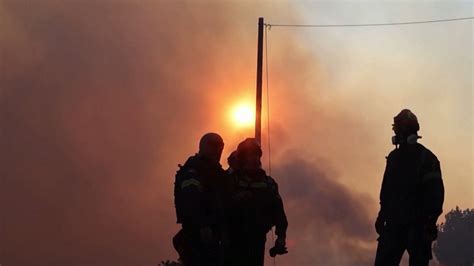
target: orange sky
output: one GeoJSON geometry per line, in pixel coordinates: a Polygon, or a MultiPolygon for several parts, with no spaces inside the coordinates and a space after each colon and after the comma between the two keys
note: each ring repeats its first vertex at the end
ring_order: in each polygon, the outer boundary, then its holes
{"type": "MultiPolygon", "coordinates": [[[[276,4],[244,2],[182,2],[174,3],[118,1],[85,2],[41,1],[0,1],[1,98],[3,180],[0,189],[0,206],[3,214],[0,261],[19,263],[71,264],[110,263],[154,265],[158,260],[176,258],[169,241],[177,229],[172,202],[172,184],[177,165],[196,151],[199,138],[204,132],[217,131],[225,138],[223,162],[241,139],[253,134],[252,128],[235,127],[228,114],[236,102],[253,100],[255,83],[256,23],[260,15],[271,23],[321,23],[352,22],[356,23],[468,16],[464,13],[469,4],[367,4],[301,2],[276,4]]],[[[273,28],[269,31],[270,114],[272,174],[279,183],[290,221],[289,237],[290,253],[278,260],[279,265],[364,265],[372,262],[376,241],[372,226],[378,207],[378,194],[386,155],[393,147],[390,142],[392,117],[403,108],[411,108],[420,119],[422,140],[440,158],[446,187],[445,209],[473,207],[472,142],[472,22],[383,29],[296,30],[273,28]]],[[[266,111],[263,120],[264,167],[269,170],[266,111]]]]}

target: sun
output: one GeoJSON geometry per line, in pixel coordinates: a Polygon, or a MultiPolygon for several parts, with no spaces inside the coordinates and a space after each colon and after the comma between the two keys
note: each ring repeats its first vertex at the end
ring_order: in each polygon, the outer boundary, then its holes
{"type": "Polygon", "coordinates": [[[240,103],[233,108],[232,113],[232,117],[235,124],[236,125],[240,127],[248,127],[254,125],[255,119],[255,114],[254,109],[252,105],[247,103],[240,103]]]}

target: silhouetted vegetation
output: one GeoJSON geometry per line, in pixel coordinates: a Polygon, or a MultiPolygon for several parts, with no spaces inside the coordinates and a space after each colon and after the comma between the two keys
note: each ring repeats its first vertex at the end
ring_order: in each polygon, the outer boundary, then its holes
{"type": "Polygon", "coordinates": [[[435,255],[440,263],[445,266],[469,266],[474,265],[474,254],[473,250],[474,244],[474,209],[470,209],[462,210],[457,207],[445,215],[446,222],[439,225],[439,232],[438,239],[433,248],[435,255]]]}
{"type": "Polygon", "coordinates": [[[167,260],[165,261],[163,261],[158,264],[158,266],[182,266],[182,264],[180,262],[167,260]]]}

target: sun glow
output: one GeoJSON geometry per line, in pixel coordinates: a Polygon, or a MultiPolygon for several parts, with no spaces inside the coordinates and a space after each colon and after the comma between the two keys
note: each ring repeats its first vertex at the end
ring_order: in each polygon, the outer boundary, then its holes
{"type": "Polygon", "coordinates": [[[255,113],[254,109],[252,105],[248,103],[240,103],[233,108],[232,113],[232,117],[235,124],[236,125],[240,127],[248,127],[254,125],[255,117],[255,113]]]}

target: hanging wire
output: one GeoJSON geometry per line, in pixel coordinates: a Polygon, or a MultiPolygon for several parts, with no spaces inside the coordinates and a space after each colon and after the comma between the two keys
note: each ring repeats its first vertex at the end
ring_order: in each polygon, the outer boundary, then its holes
{"type": "Polygon", "coordinates": [[[271,151],[270,130],[270,111],[269,90],[269,75],[268,64],[269,66],[268,59],[268,48],[267,31],[267,27],[265,27],[265,62],[266,82],[266,92],[267,112],[267,136],[268,142],[267,140],[268,150],[268,163],[269,175],[271,176],[272,169],[271,168],[271,151]]]}
{"type": "Polygon", "coordinates": [[[361,27],[384,26],[406,25],[415,24],[422,24],[435,23],[448,22],[455,21],[470,20],[474,19],[474,17],[462,17],[460,18],[454,18],[434,20],[418,21],[401,22],[381,23],[354,24],[274,24],[266,23],[265,25],[268,27],[302,27],[306,28],[327,27],[361,27]]]}
{"type": "MultiPolygon", "coordinates": [[[[268,64],[268,41],[267,36],[269,27],[265,26],[265,59],[266,89],[267,114],[267,134],[268,156],[268,165],[269,175],[271,176],[272,169],[271,168],[271,148],[270,127],[270,117],[269,84],[269,75],[268,64]]],[[[272,243],[274,243],[274,233],[273,226],[271,230],[272,234],[272,243]]],[[[276,257],[273,257],[273,265],[276,266],[276,257]]]]}

